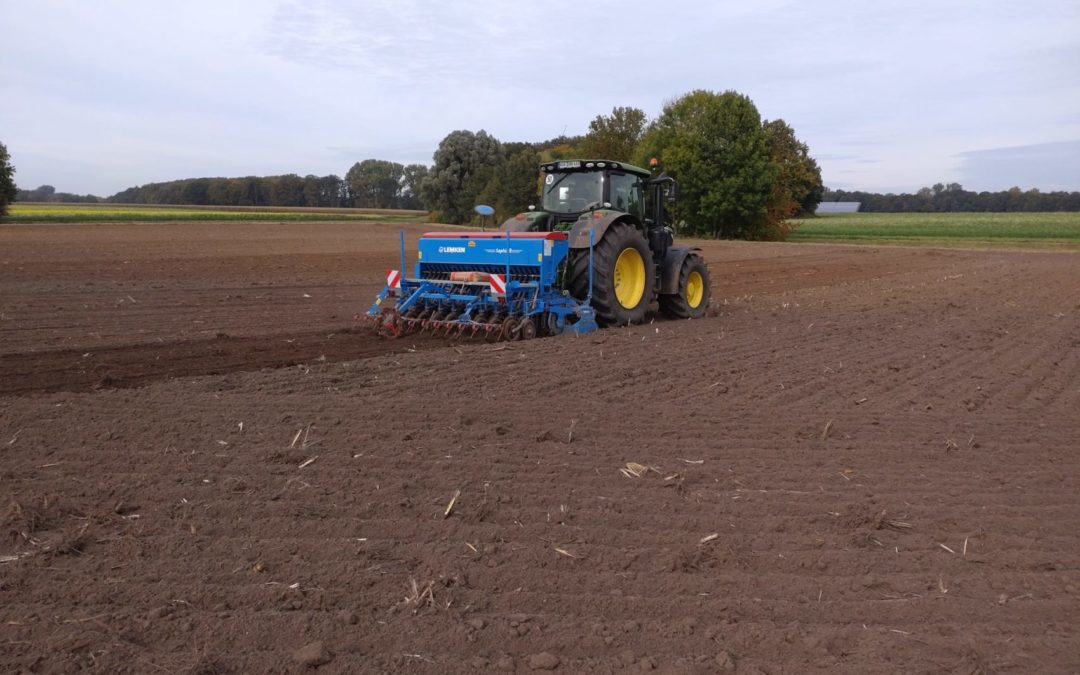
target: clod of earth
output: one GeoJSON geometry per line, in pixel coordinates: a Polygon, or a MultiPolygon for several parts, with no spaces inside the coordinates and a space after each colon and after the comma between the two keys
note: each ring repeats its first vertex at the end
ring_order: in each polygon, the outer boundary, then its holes
{"type": "Polygon", "coordinates": [[[325,646],[322,641],[317,641],[306,645],[293,653],[292,657],[295,662],[308,667],[316,667],[326,664],[333,660],[333,656],[325,646]]]}
{"type": "Polygon", "coordinates": [[[534,654],[528,657],[527,662],[528,666],[534,670],[554,670],[560,665],[561,659],[557,656],[548,652],[541,652],[543,653],[534,654]]]}

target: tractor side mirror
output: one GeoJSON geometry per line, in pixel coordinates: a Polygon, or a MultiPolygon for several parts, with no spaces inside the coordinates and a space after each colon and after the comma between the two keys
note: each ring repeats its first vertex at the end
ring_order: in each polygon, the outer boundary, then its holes
{"type": "Polygon", "coordinates": [[[677,199],[677,183],[671,182],[665,190],[665,198],[668,204],[672,204],[676,203],[677,199]]]}

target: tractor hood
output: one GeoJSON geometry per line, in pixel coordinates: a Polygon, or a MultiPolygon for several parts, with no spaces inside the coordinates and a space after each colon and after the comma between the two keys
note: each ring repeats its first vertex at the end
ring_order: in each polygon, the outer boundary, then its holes
{"type": "Polygon", "coordinates": [[[500,227],[501,230],[511,232],[524,232],[538,230],[537,226],[546,222],[551,214],[545,211],[536,210],[519,213],[505,221],[500,227]]]}

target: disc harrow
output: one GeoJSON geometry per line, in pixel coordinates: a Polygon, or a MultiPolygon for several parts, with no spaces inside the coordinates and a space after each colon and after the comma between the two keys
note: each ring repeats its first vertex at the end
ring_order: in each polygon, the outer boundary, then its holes
{"type": "Polygon", "coordinates": [[[446,318],[447,313],[413,309],[401,314],[395,307],[382,307],[378,313],[357,315],[356,319],[367,324],[374,333],[383,338],[394,339],[410,335],[426,335],[461,340],[480,340],[491,342],[518,340],[556,334],[551,327],[557,323],[557,316],[549,314],[537,318],[520,314],[506,315],[495,313],[486,313],[470,319],[446,318]]]}

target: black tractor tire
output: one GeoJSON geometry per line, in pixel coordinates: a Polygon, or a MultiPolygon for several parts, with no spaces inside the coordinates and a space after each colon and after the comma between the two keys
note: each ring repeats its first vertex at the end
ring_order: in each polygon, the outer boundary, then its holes
{"type": "MultiPolygon", "coordinates": [[[[637,324],[642,322],[654,298],[656,270],[651,251],[645,238],[635,226],[625,222],[615,222],[608,228],[601,239],[594,245],[592,259],[593,273],[592,304],[598,323],[602,325],[618,325],[637,324]],[[631,307],[623,306],[616,294],[615,269],[617,260],[628,249],[632,249],[638,253],[643,264],[644,287],[639,301],[631,307]]],[[[566,287],[574,297],[582,300],[587,297],[589,284],[589,249],[581,249],[573,252],[567,268],[566,287]]]]}
{"type": "Polygon", "coordinates": [[[677,319],[698,318],[705,316],[710,300],[710,280],[708,268],[703,258],[691,252],[684,260],[679,273],[678,292],[674,294],[662,294],[659,298],[660,311],[668,317],[677,319]]]}

